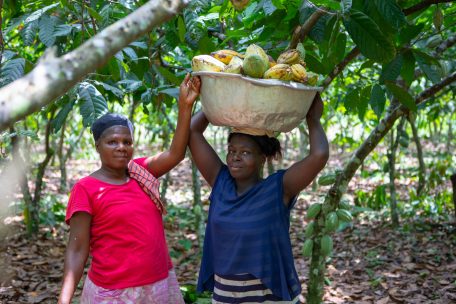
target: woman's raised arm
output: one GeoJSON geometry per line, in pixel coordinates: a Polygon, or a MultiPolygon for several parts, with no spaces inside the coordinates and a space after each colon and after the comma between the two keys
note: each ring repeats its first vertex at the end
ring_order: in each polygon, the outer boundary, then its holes
{"type": "Polygon", "coordinates": [[[295,163],[286,171],[283,178],[284,188],[284,202],[288,202],[301,191],[305,188],[313,181],[320,171],[324,168],[329,157],[329,147],[326,135],[320,123],[320,119],[323,111],[323,103],[318,92],[308,112],[306,119],[309,131],[310,143],[310,150],[309,155],[302,160],[295,163]]]}
{"type": "Polygon", "coordinates": [[[201,174],[211,187],[213,187],[216,178],[223,164],[221,160],[210,144],[208,143],[203,134],[209,123],[206,117],[202,111],[200,111],[192,117],[190,128],[190,134],[189,145],[192,156],[192,158],[201,174]]]}

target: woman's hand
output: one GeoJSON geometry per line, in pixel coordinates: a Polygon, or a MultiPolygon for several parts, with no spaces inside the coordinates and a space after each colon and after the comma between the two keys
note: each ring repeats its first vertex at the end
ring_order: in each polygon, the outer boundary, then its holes
{"type": "Polygon", "coordinates": [[[323,111],[323,102],[319,93],[317,92],[310,108],[306,116],[306,119],[309,120],[318,120],[321,118],[323,111]]]}
{"type": "Polygon", "coordinates": [[[180,86],[179,103],[179,105],[183,105],[192,106],[199,95],[201,86],[201,81],[199,76],[193,77],[192,78],[188,72],[180,86]]]}

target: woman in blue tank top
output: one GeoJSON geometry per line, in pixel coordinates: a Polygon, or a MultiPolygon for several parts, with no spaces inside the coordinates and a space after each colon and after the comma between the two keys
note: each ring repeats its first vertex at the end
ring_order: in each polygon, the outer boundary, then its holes
{"type": "Polygon", "coordinates": [[[189,145],[193,159],[202,175],[211,187],[210,205],[203,250],[203,256],[198,281],[198,291],[213,290],[213,303],[297,303],[301,288],[294,265],[289,234],[290,212],[300,191],[309,185],[326,164],[329,154],[328,142],[320,121],[324,105],[318,93],[306,117],[309,132],[310,142],[310,154],[293,164],[287,170],[280,170],[266,178],[262,178],[263,167],[268,158],[276,158],[281,156],[280,142],[275,138],[264,135],[254,135],[237,132],[230,133],[228,140],[228,151],[225,165],[202,135],[209,122],[202,111],[192,117],[189,145]]]}

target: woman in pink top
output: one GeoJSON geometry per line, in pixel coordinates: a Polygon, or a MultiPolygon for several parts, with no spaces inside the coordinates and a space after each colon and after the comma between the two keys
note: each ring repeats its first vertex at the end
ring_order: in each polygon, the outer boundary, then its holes
{"type": "Polygon", "coordinates": [[[82,276],[85,264],[90,253],[92,260],[83,288],[81,303],[136,303],[153,304],[184,303],[167,249],[162,219],[166,211],[158,195],[158,178],[173,168],[184,158],[189,135],[189,129],[192,107],[199,93],[201,83],[199,78],[191,78],[188,74],[180,86],[178,121],[170,149],[151,157],[133,159],[133,126],[129,120],[117,114],[106,114],[95,121],[92,128],[96,149],[100,156],[101,166],[98,170],[78,181],[72,189],[67,209],[66,221],[70,226],[70,234],[66,252],[63,282],[58,304],[71,303],[74,292],[82,276]]]}

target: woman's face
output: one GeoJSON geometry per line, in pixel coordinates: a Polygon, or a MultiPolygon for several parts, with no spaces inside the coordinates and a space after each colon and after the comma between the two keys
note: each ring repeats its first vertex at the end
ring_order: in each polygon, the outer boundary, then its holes
{"type": "Polygon", "coordinates": [[[129,128],[122,126],[112,126],[104,131],[96,144],[97,153],[99,153],[102,165],[111,169],[125,169],[132,158],[134,149],[132,137],[129,128]]]}
{"type": "Polygon", "coordinates": [[[237,134],[233,136],[228,144],[228,152],[226,160],[231,176],[236,179],[247,179],[259,176],[260,170],[265,162],[265,158],[257,144],[250,138],[241,134],[237,134]]]}

